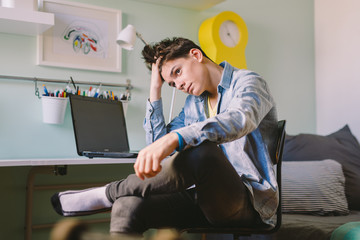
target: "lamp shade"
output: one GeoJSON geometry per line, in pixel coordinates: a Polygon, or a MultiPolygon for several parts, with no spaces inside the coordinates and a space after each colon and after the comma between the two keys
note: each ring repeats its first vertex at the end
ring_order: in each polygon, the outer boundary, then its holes
{"type": "Polygon", "coordinates": [[[133,50],[135,44],[136,38],[136,31],[133,25],[128,25],[118,34],[117,41],[116,41],[119,46],[127,50],[133,50]]]}

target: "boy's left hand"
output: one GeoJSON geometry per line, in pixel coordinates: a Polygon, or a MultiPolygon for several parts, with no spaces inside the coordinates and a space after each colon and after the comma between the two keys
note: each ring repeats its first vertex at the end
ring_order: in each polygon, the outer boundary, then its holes
{"type": "Polygon", "coordinates": [[[156,176],[161,170],[161,166],[160,164],[163,159],[171,154],[178,146],[178,137],[176,133],[169,133],[164,136],[146,147],[139,152],[138,156],[134,165],[134,169],[136,174],[139,178],[143,180],[147,177],[147,178],[156,176]]]}

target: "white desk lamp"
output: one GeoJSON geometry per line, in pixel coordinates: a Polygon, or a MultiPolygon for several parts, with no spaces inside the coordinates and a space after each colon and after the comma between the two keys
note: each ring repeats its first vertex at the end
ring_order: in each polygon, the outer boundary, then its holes
{"type": "Polygon", "coordinates": [[[136,38],[137,36],[145,45],[149,45],[148,44],[136,30],[133,25],[129,25],[122,29],[119,34],[116,41],[119,46],[127,50],[133,50],[135,44],[136,38]]]}
{"type": "MultiPolygon", "coordinates": [[[[149,45],[148,44],[136,30],[133,25],[128,25],[122,30],[119,33],[116,41],[119,46],[127,50],[133,50],[135,45],[136,37],[138,37],[145,45],[149,45]]],[[[171,103],[169,117],[169,122],[171,122],[172,118],[174,102],[175,102],[176,88],[174,88],[171,103]]]]}

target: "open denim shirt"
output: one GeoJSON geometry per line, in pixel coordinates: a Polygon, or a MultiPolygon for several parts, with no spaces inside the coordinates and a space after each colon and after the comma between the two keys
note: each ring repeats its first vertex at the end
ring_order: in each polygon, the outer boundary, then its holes
{"type": "Polygon", "coordinates": [[[199,96],[188,95],[182,111],[166,126],[163,114],[162,100],[147,103],[146,114],[144,124],[144,128],[146,132],[146,140],[148,145],[171,131],[176,131],[182,136],[187,146],[196,146],[207,140],[217,143],[238,173],[249,190],[253,206],[265,223],[273,225],[272,218],[275,214],[279,200],[278,189],[275,172],[266,142],[273,141],[277,125],[277,117],[275,104],[265,81],[257,74],[249,70],[237,69],[226,62],[220,64],[224,69],[218,89],[218,101],[217,116],[210,118],[206,118],[206,92],[199,96]]]}

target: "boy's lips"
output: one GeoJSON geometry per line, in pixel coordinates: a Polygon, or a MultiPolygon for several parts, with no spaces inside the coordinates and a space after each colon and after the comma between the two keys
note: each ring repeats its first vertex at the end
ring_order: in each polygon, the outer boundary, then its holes
{"type": "Polygon", "coordinates": [[[187,89],[186,90],[187,93],[190,93],[192,84],[190,83],[187,89]]]}

